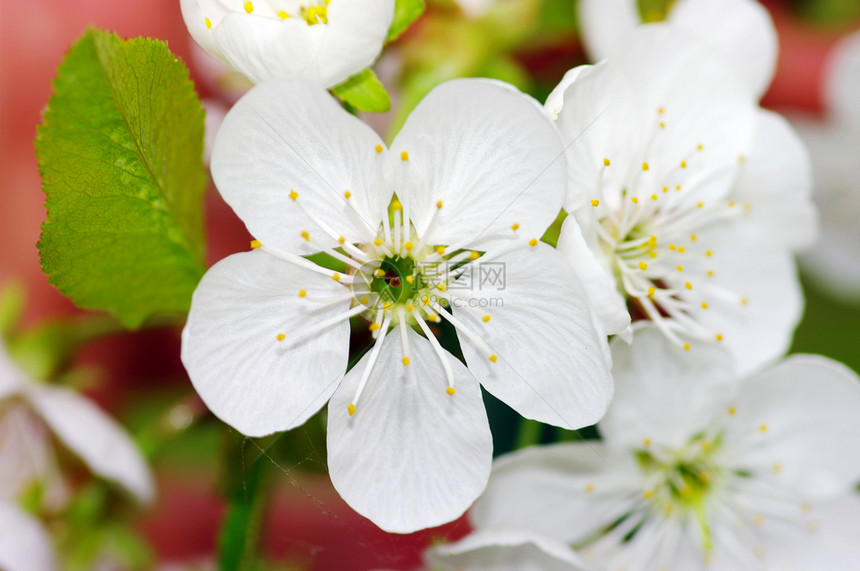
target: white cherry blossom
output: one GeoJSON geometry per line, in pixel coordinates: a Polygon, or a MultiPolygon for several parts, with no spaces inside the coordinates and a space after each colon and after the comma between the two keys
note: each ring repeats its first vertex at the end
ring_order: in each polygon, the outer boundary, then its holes
{"type": "Polygon", "coordinates": [[[526,527],[573,546],[587,560],[608,569],[646,570],[663,569],[730,571],[741,569],[828,570],[849,571],[860,561],[860,546],[854,536],[860,524],[860,501],[854,487],[860,477],[860,378],[844,366],[818,356],[793,356],[738,383],[727,354],[721,347],[699,343],[688,353],[670,343],[650,326],[630,346],[617,339],[612,346],[618,392],[608,415],[597,425],[605,442],[562,444],[527,449],[497,460],[487,490],[470,512],[478,530],[511,525],[526,527]]]}
{"type": "Polygon", "coordinates": [[[380,54],[394,15],[394,0],[181,0],[182,14],[191,35],[204,50],[256,83],[275,78],[301,77],[328,88],[338,84],[372,64],[380,54]]]}
{"type": "Polygon", "coordinates": [[[560,137],[537,103],[508,85],[487,80],[456,80],[439,86],[417,106],[389,149],[369,127],[346,112],[322,88],[296,80],[265,83],[254,88],[228,113],[216,140],[211,169],[218,190],[255,236],[254,251],[230,256],[211,268],[197,288],[183,336],[182,359],[196,389],[214,414],[246,435],[259,436],[298,427],[328,402],[328,466],[334,486],[352,507],[387,531],[406,532],[447,522],[461,515],[484,487],[491,462],[492,443],[479,384],[525,416],[569,428],[591,425],[604,414],[612,389],[606,341],[577,276],[561,255],[538,240],[561,209],[566,182],[560,137]],[[350,319],[363,317],[375,340],[372,347],[348,373],[350,319]],[[466,365],[440,346],[434,333],[444,321],[455,330],[466,365]],[[325,252],[340,268],[320,266],[303,256],[325,252]],[[503,283],[485,279],[503,274],[503,283]]]}
{"type": "Polygon", "coordinates": [[[576,265],[609,333],[623,332],[632,315],[634,328],[650,320],[656,323],[668,338],[685,347],[694,339],[723,343],[731,349],[741,370],[751,369],[785,352],[803,306],[791,250],[809,244],[815,236],[815,211],[809,199],[811,180],[804,146],[782,117],[758,108],[734,70],[707,46],[666,24],[641,27],[609,61],[572,70],[548,100],[547,109],[565,138],[570,175],[567,208],[572,215],[562,231],[559,247],[576,265]]]}

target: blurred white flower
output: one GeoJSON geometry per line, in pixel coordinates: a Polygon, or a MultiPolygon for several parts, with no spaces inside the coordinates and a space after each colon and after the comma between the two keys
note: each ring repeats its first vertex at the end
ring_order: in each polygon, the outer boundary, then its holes
{"type": "Polygon", "coordinates": [[[58,569],[53,553],[53,547],[49,537],[39,522],[24,512],[12,502],[0,498],[0,569],[7,571],[54,571],[58,569]]]}
{"type": "Polygon", "coordinates": [[[815,246],[801,256],[801,264],[808,276],[829,292],[847,301],[860,302],[860,32],[841,41],[831,56],[825,72],[824,93],[826,122],[798,118],[793,121],[810,152],[815,182],[814,199],[821,213],[821,236],[815,246]]]}
{"type": "Polygon", "coordinates": [[[742,78],[757,101],[762,96],[771,82],[775,71],[778,52],[777,34],[767,11],[755,0],[679,0],[671,3],[667,14],[647,14],[644,22],[640,14],[637,0],[580,0],[579,7],[582,35],[586,50],[593,62],[612,57],[613,52],[624,48],[636,29],[643,23],[665,18],[672,26],[708,43],[711,47],[719,52],[742,78]]]}
{"type": "Polygon", "coordinates": [[[456,0],[457,3],[466,14],[467,15],[472,18],[477,18],[486,13],[497,0],[456,0]]]}
{"type": "Polygon", "coordinates": [[[394,12],[394,0],[220,0],[181,0],[183,17],[191,35],[207,52],[256,83],[270,79],[300,77],[327,88],[338,84],[372,64],[381,52],[394,12]]]}
{"type": "Polygon", "coordinates": [[[352,507],[387,531],[408,532],[458,518],[484,488],[491,463],[492,442],[479,384],[525,416],[569,428],[591,425],[604,415],[612,390],[606,342],[574,271],[555,250],[537,241],[561,209],[566,180],[560,137],[537,103],[508,85],[488,80],[455,80],[436,88],[415,108],[389,150],[369,127],[346,112],[323,89],[303,81],[270,82],[254,88],[230,110],[219,132],[212,159],[213,178],[222,195],[256,237],[255,251],[230,256],[209,269],[195,292],[183,337],[182,360],[197,391],[215,414],[245,435],[258,436],[298,427],[330,400],[328,419],[328,466],[334,486],[352,507]],[[351,316],[365,317],[376,340],[373,347],[346,376],[351,316]],[[467,367],[441,347],[432,329],[445,320],[456,330],[467,367]],[[350,270],[346,273],[321,267],[302,256],[323,252],[350,270]]]}
{"type": "Polygon", "coordinates": [[[734,70],[708,46],[665,24],[644,26],[608,61],[571,70],[546,103],[565,139],[569,169],[568,209],[573,216],[562,230],[559,247],[577,267],[609,333],[622,332],[633,315],[634,328],[651,320],[680,347],[695,339],[724,343],[733,353],[739,368],[745,372],[785,352],[801,313],[802,300],[791,250],[809,244],[815,236],[815,211],[809,198],[811,184],[807,155],[801,142],[782,117],[758,108],[734,70]]]}
{"type": "Polygon", "coordinates": [[[733,374],[729,355],[719,347],[701,344],[690,354],[671,344],[653,327],[640,332],[632,346],[616,340],[612,345],[617,386],[616,400],[599,427],[605,443],[576,443],[526,449],[496,461],[487,490],[470,512],[478,530],[516,524],[574,546],[584,558],[611,569],[644,570],[667,569],[733,571],[740,569],[826,570],[845,571],[857,568],[860,550],[855,534],[860,525],[860,502],[854,488],[860,476],[860,378],[843,366],[820,356],[794,356],[739,383],[733,374]]]}

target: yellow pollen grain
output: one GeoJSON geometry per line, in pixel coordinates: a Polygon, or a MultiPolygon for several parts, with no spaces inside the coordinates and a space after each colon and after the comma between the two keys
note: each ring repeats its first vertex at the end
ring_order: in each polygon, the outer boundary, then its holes
{"type": "Polygon", "coordinates": [[[657,236],[653,235],[649,238],[648,245],[653,248],[657,246],[657,236]]]}
{"type": "Polygon", "coordinates": [[[604,158],[603,161],[604,166],[608,167],[611,164],[609,159],[608,158],[604,158]]]}
{"type": "Polygon", "coordinates": [[[645,499],[649,499],[653,498],[654,494],[654,491],[652,490],[647,490],[643,492],[643,496],[645,499]]]}
{"type": "Polygon", "coordinates": [[[665,124],[664,122],[660,122],[659,125],[661,129],[664,129],[665,128],[665,124]]]}
{"type": "Polygon", "coordinates": [[[252,242],[251,240],[250,247],[253,249],[260,249],[262,246],[261,242],[257,240],[253,240],[252,242]]]}
{"type": "Polygon", "coordinates": [[[652,286],[651,285],[648,289],[648,296],[654,296],[656,292],[656,288],[652,286]]]}
{"type": "Polygon", "coordinates": [[[355,409],[356,411],[355,405],[351,403],[352,404],[349,404],[347,408],[349,416],[353,416],[355,413],[355,409]]]}
{"type": "Polygon", "coordinates": [[[586,492],[589,493],[593,493],[595,489],[595,486],[592,484],[588,484],[585,489],[586,492]]]}
{"type": "Polygon", "coordinates": [[[595,199],[593,200],[591,200],[591,205],[594,207],[600,206],[598,205],[600,204],[599,200],[595,199]]]}
{"type": "Polygon", "coordinates": [[[702,208],[704,207],[704,203],[700,201],[701,202],[698,202],[697,206],[698,208],[702,208]]]}
{"type": "Polygon", "coordinates": [[[388,310],[392,308],[393,306],[392,302],[388,301],[383,304],[383,309],[388,310]]]}
{"type": "Polygon", "coordinates": [[[407,151],[403,151],[402,153],[401,151],[401,160],[403,161],[407,161],[409,160],[409,156],[407,151]]]}
{"type": "Polygon", "coordinates": [[[383,242],[379,237],[378,237],[374,239],[374,245],[379,246],[381,246],[383,242]]]}
{"type": "Polygon", "coordinates": [[[705,252],[705,256],[707,257],[711,257],[713,256],[713,252],[710,250],[706,250],[705,252]]]}
{"type": "Polygon", "coordinates": [[[658,254],[655,250],[653,250],[649,252],[649,254],[650,258],[654,259],[655,258],[659,255],[658,254]]]}
{"type": "Polygon", "coordinates": [[[392,202],[391,207],[394,210],[402,210],[402,204],[397,200],[396,200],[392,202]]]}
{"type": "Polygon", "coordinates": [[[729,201],[728,203],[728,207],[731,208],[735,207],[736,206],[736,202],[734,201],[729,201]]]}
{"type": "Polygon", "coordinates": [[[702,144],[698,144],[697,146],[697,150],[699,151],[703,151],[704,147],[704,145],[702,144]]]}
{"type": "Polygon", "coordinates": [[[722,334],[718,333],[715,336],[716,341],[720,342],[723,341],[724,338],[722,334]]]}
{"type": "Polygon", "coordinates": [[[207,17],[208,18],[204,18],[204,22],[207,28],[210,29],[212,28],[212,24],[210,19],[207,17]]]}
{"type": "Polygon", "coordinates": [[[686,161],[681,161],[680,166],[683,170],[684,169],[688,166],[687,165],[686,161]]]}
{"type": "Polygon", "coordinates": [[[413,284],[414,280],[414,278],[412,275],[408,275],[405,279],[409,284],[413,284]]]}
{"type": "Polygon", "coordinates": [[[646,438],[643,442],[644,446],[649,447],[651,446],[652,442],[650,439],[646,438]]]}
{"type": "Polygon", "coordinates": [[[683,189],[682,188],[680,184],[678,185],[677,185],[675,190],[678,192],[679,192],[683,189]]]}
{"type": "Polygon", "coordinates": [[[709,277],[713,277],[714,275],[714,271],[712,270],[708,270],[707,272],[707,276],[709,277]]]}
{"type": "Polygon", "coordinates": [[[408,366],[410,362],[410,360],[408,356],[404,356],[402,359],[402,362],[404,366],[408,366]]]}
{"type": "Polygon", "coordinates": [[[407,251],[411,251],[413,249],[414,245],[411,241],[407,241],[404,245],[404,247],[407,251]]]}
{"type": "Polygon", "coordinates": [[[365,306],[368,305],[369,301],[369,298],[365,297],[364,297],[360,299],[360,303],[365,306]]]}
{"type": "Polygon", "coordinates": [[[662,188],[663,193],[667,193],[668,192],[668,188],[667,186],[663,186],[663,190],[662,188]]]}
{"type": "Polygon", "coordinates": [[[518,223],[514,223],[511,227],[513,231],[517,231],[518,230],[520,226],[518,223]]]}
{"type": "Polygon", "coordinates": [[[642,165],[642,170],[644,171],[648,171],[649,169],[650,168],[648,163],[647,162],[643,162],[642,165]]]}
{"type": "Polygon", "coordinates": [[[689,281],[685,283],[685,287],[689,290],[690,290],[694,287],[692,285],[689,281]]]}
{"type": "Polygon", "coordinates": [[[678,248],[673,244],[669,244],[668,246],[669,250],[675,251],[678,248]]]}
{"type": "Polygon", "coordinates": [[[415,308],[414,305],[410,304],[409,303],[406,307],[406,311],[411,313],[415,308]]]}
{"type": "Polygon", "coordinates": [[[489,315],[484,315],[482,318],[483,322],[488,322],[491,320],[491,316],[489,315]]]}
{"type": "Polygon", "coordinates": [[[289,196],[291,199],[295,201],[298,197],[299,196],[297,192],[293,189],[290,190],[289,196]]]}
{"type": "Polygon", "coordinates": [[[639,200],[638,197],[634,197],[631,200],[634,204],[638,204],[639,200]]]}
{"type": "Polygon", "coordinates": [[[381,278],[385,276],[385,271],[381,269],[377,268],[379,269],[374,270],[374,276],[377,278],[381,278]]]}
{"type": "Polygon", "coordinates": [[[381,327],[379,323],[375,322],[370,324],[369,329],[372,332],[377,330],[381,327]]]}
{"type": "Polygon", "coordinates": [[[782,466],[780,463],[775,463],[772,467],[772,471],[775,473],[779,473],[781,472],[783,467],[782,466]]]}
{"type": "Polygon", "coordinates": [[[742,298],[740,301],[741,306],[747,306],[749,302],[750,301],[746,298],[742,298]]]}
{"type": "Polygon", "coordinates": [[[375,150],[377,154],[381,154],[383,152],[383,148],[382,145],[376,145],[375,148],[375,150]]]}
{"type": "Polygon", "coordinates": [[[344,192],[344,196],[347,200],[348,199],[351,197],[351,192],[347,190],[347,191],[344,192]]]}
{"type": "Polygon", "coordinates": [[[752,205],[749,203],[744,203],[743,207],[745,212],[750,212],[752,209],[752,205]]]}
{"type": "Polygon", "coordinates": [[[708,452],[711,448],[711,444],[708,440],[704,440],[703,442],[702,440],[701,446],[702,450],[708,452]]]}
{"type": "Polygon", "coordinates": [[[648,266],[646,262],[642,261],[641,260],[638,264],[640,270],[644,271],[646,270],[648,266]]]}
{"type": "Polygon", "coordinates": [[[436,254],[442,255],[445,253],[446,247],[447,246],[441,245],[440,246],[436,246],[435,251],[438,253],[436,254]]]}
{"type": "Polygon", "coordinates": [[[306,295],[307,294],[306,290],[302,289],[300,291],[299,289],[298,295],[300,298],[304,298],[306,295]]]}
{"type": "Polygon", "coordinates": [[[690,241],[692,242],[696,242],[697,240],[697,236],[696,234],[692,234],[690,237],[690,241]]]}
{"type": "Polygon", "coordinates": [[[423,305],[428,305],[429,303],[429,297],[425,295],[426,296],[422,296],[421,300],[423,305]]]}
{"type": "Polygon", "coordinates": [[[658,197],[656,194],[652,194],[651,197],[652,200],[655,201],[659,198],[658,197]]]}
{"type": "Polygon", "coordinates": [[[665,112],[665,108],[663,107],[659,107],[658,110],[658,114],[663,115],[665,112]]]}
{"type": "Polygon", "coordinates": [[[336,272],[332,275],[332,279],[335,281],[339,281],[341,278],[341,276],[336,272]]]}
{"type": "Polygon", "coordinates": [[[244,8],[247,13],[252,13],[254,9],[253,2],[247,0],[244,4],[244,8]]]}
{"type": "Polygon", "coordinates": [[[758,430],[762,433],[763,433],[767,432],[769,428],[768,425],[764,424],[761,424],[758,428],[758,430]]]}
{"type": "Polygon", "coordinates": [[[441,209],[443,206],[443,201],[441,200],[440,199],[437,203],[437,209],[441,209]]]}
{"type": "Polygon", "coordinates": [[[529,241],[529,245],[533,247],[537,246],[538,242],[539,241],[535,238],[533,238],[529,241]]]}
{"type": "Polygon", "coordinates": [[[677,248],[679,253],[684,253],[685,251],[685,247],[681,246],[677,248]]]}
{"type": "Polygon", "coordinates": [[[445,284],[443,283],[441,283],[436,286],[436,289],[442,292],[445,292],[447,288],[445,284]]]}
{"type": "Polygon", "coordinates": [[[309,233],[306,231],[302,231],[300,234],[300,235],[305,241],[309,241],[309,233]]]}
{"type": "Polygon", "coordinates": [[[690,349],[690,344],[686,342],[685,342],[683,346],[683,347],[685,351],[689,351],[690,349]]]}
{"type": "Polygon", "coordinates": [[[345,238],[341,236],[341,237],[338,238],[338,243],[342,245],[345,244],[345,238]]]}
{"type": "Polygon", "coordinates": [[[285,334],[282,333],[278,334],[277,337],[276,337],[278,341],[283,341],[285,338],[285,334]]]}
{"type": "Polygon", "coordinates": [[[456,394],[455,393],[455,389],[452,387],[448,387],[446,390],[447,394],[452,395],[456,394]]]}
{"type": "Polygon", "coordinates": [[[681,265],[677,265],[676,268],[678,272],[683,272],[684,270],[683,266],[681,265]]]}
{"type": "Polygon", "coordinates": [[[710,306],[706,303],[708,302],[702,302],[701,305],[702,309],[707,310],[709,307],[710,306]]]}
{"type": "Polygon", "coordinates": [[[282,20],[284,20],[290,18],[290,15],[286,12],[282,10],[281,10],[277,12],[277,16],[282,20]]]}
{"type": "Polygon", "coordinates": [[[496,362],[498,358],[497,355],[494,354],[489,356],[489,360],[494,363],[496,362]]]}
{"type": "Polygon", "coordinates": [[[470,260],[474,261],[480,257],[480,254],[476,251],[472,251],[470,255],[470,260]]]}
{"type": "Polygon", "coordinates": [[[737,412],[736,407],[732,406],[727,410],[727,411],[730,416],[735,416],[737,412]]]}

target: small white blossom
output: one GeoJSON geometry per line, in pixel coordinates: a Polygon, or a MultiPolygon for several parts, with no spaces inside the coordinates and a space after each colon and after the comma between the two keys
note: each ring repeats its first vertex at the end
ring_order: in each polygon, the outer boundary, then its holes
{"type": "Polygon", "coordinates": [[[739,369],[747,371],[784,353],[801,314],[802,300],[791,250],[811,243],[815,233],[815,211],[809,199],[811,180],[805,148],[783,118],[758,108],[734,70],[710,48],[667,24],[644,26],[608,61],[571,70],[548,100],[546,108],[565,137],[569,169],[569,194],[566,207],[575,221],[564,226],[559,245],[577,267],[609,333],[622,332],[633,316],[634,328],[650,320],[681,347],[696,339],[725,344],[734,354],[739,369]]]}
{"type": "Polygon", "coordinates": [[[483,489],[490,469],[492,442],[479,384],[525,416],[569,428],[589,425],[603,416],[612,391],[606,342],[575,272],[556,251],[538,240],[559,212],[564,196],[565,168],[559,136],[537,103],[508,85],[487,80],[455,80],[434,89],[412,113],[389,150],[369,127],[346,112],[323,89],[303,81],[270,82],[255,87],[228,113],[215,142],[211,173],[220,192],[255,237],[255,251],[230,256],[209,270],[195,292],[183,337],[182,358],[194,386],[214,413],[245,435],[258,436],[298,427],[328,402],[328,468],[336,488],[352,507],[384,529],[404,533],[458,518],[483,489]],[[347,374],[351,317],[364,318],[376,342],[347,374]],[[434,331],[446,321],[456,332],[466,365],[440,346],[434,331]],[[302,257],[323,252],[350,271],[328,269],[302,257]]]}
{"type": "Polygon", "coordinates": [[[56,571],[58,567],[53,554],[53,548],[50,538],[39,522],[21,510],[17,505],[4,499],[0,499],[0,569],[7,571],[56,571]]]}
{"type": "Polygon", "coordinates": [[[653,327],[639,332],[632,346],[616,340],[612,346],[618,392],[608,415],[598,426],[605,442],[565,444],[528,449],[497,460],[485,495],[477,501],[471,515],[479,530],[517,524],[574,546],[584,558],[608,569],[646,570],[667,569],[729,571],[752,569],[808,570],[817,569],[848,571],[860,562],[860,546],[854,536],[860,524],[860,502],[854,487],[860,476],[860,378],[842,365],[818,356],[795,356],[737,383],[728,355],[722,348],[699,343],[691,353],[672,345],[653,327]]]}
{"type": "Polygon", "coordinates": [[[256,83],[275,78],[301,77],[327,88],[335,85],[371,65],[380,54],[394,15],[394,0],[181,0],[183,17],[191,35],[204,50],[256,83]]]}

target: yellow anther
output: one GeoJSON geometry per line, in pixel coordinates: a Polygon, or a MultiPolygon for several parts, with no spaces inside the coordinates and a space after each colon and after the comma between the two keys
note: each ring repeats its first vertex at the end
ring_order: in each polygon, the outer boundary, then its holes
{"type": "Polygon", "coordinates": [[[341,278],[340,274],[336,272],[334,274],[333,272],[332,279],[335,281],[339,281],[341,278]]]}
{"type": "Polygon", "coordinates": [[[369,298],[365,297],[364,297],[360,299],[360,303],[365,306],[368,305],[369,301],[369,298]]]}
{"type": "Polygon", "coordinates": [[[472,251],[470,255],[470,260],[474,261],[480,257],[480,254],[476,251],[472,251]]]}
{"type": "Polygon", "coordinates": [[[737,412],[736,407],[732,406],[727,410],[727,411],[730,416],[735,416],[737,412]]]}
{"type": "Polygon", "coordinates": [[[295,201],[298,197],[299,196],[297,192],[295,190],[291,189],[289,196],[291,199],[295,201]]]}
{"type": "Polygon", "coordinates": [[[665,108],[663,107],[659,107],[658,110],[658,114],[663,115],[665,112],[665,108]]]}
{"type": "Polygon", "coordinates": [[[290,15],[286,12],[282,10],[277,12],[277,16],[282,20],[284,20],[290,18],[290,15]]]}
{"type": "Polygon", "coordinates": [[[744,203],[743,207],[745,212],[750,212],[752,209],[752,205],[749,203],[744,203]]]}
{"type": "Polygon", "coordinates": [[[645,438],[647,439],[644,439],[643,443],[645,447],[650,447],[652,443],[652,442],[649,438],[645,438]]]}
{"type": "Polygon", "coordinates": [[[518,230],[520,226],[518,223],[514,223],[511,227],[513,231],[517,231],[518,230]]]}
{"type": "Polygon", "coordinates": [[[595,489],[595,486],[592,484],[588,484],[585,489],[587,493],[593,493],[595,489]]]}
{"type": "Polygon", "coordinates": [[[690,241],[692,242],[696,242],[697,240],[697,236],[696,234],[692,234],[690,237],[690,241]]]}
{"type": "Polygon", "coordinates": [[[720,342],[723,341],[724,338],[722,334],[718,333],[715,336],[716,341],[720,342]]]}
{"type": "Polygon", "coordinates": [[[603,161],[604,166],[608,167],[611,164],[609,159],[608,158],[604,158],[603,161]]]}
{"type": "Polygon", "coordinates": [[[704,145],[702,144],[698,144],[697,146],[697,150],[699,151],[703,151],[704,147],[704,145]]]}
{"type": "Polygon", "coordinates": [[[407,251],[411,251],[413,249],[414,245],[411,241],[407,241],[404,245],[404,247],[407,251]]]}
{"type": "Polygon", "coordinates": [[[661,129],[664,129],[665,128],[665,124],[664,122],[660,122],[659,125],[661,129]]]}
{"type": "Polygon", "coordinates": [[[643,496],[645,499],[649,499],[653,498],[654,494],[654,491],[652,490],[647,490],[643,492],[643,496]]]}
{"type": "Polygon", "coordinates": [[[377,268],[379,269],[374,270],[374,276],[377,278],[381,278],[385,276],[386,272],[384,270],[377,268]]]}
{"type": "Polygon", "coordinates": [[[409,156],[407,151],[403,151],[402,153],[401,151],[401,160],[403,161],[407,161],[409,160],[409,156]]]}
{"type": "Polygon", "coordinates": [[[655,201],[659,198],[658,197],[656,194],[652,194],[651,197],[652,200],[655,201]]]}
{"type": "Polygon", "coordinates": [[[761,424],[758,428],[761,433],[763,433],[767,432],[769,428],[768,425],[764,424],[761,424]]]}
{"type": "Polygon", "coordinates": [[[599,200],[595,199],[593,200],[591,200],[591,205],[594,207],[600,206],[598,205],[600,204],[599,200]]]}
{"type": "Polygon", "coordinates": [[[372,332],[380,329],[381,325],[379,323],[375,322],[370,324],[369,329],[372,332]]]}
{"type": "Polygon", "coordinates": [[[650,286],[648,289],[648,296],[654,296],[656,292],[656,288],[654,286],[650,286]]]}
{"type": "Polygon", "coordinates": [[[496,362],[498,358],[497,355],[493,354],[494,355],[490,355],[489,358],[490,361],[495,363],[496,362]]]}
{"type": "Polygon", "coordinates": [[[244,4],[244,8],[247,13],[252,13],[254,9],[253,2],[247,0],[244,4]]]}
{"type": "Polygon", "coordinates": [[[779,473],[781,472],[783,467],[782,466],[780,463],[775,463],[772,467],[773,472],[775,473],[779,473]]]}
{"type": "Polygon", "coordinates": [[[740,303],[743,306],[747,306],[749,302],[750,301],[746,298],[741,298],[740,303]]]}
{"type": "Polygon", "coordinates": [[[711,449],[711,445],[710,441],[706,440],[701,441],[701,446],[702,450],[707,452],[711,449]]]}
{"type": "Polygon", "coordinates": [[[738,160],[740,163],[744,163],[746,159],[745,155],[742,154],[738,156],[738,160]]]}
{"type": "Polygon", "coordinates": [[[753,525],[754,525],[758,527],[762,526],[764,524],[765,520],[764,516],[760,514],[757,514],[752,520],[753,525]]]}
{"type": "Polygon", "coordinates": [[[347,191],[344,192],[344,196],[347,200],[348,199],[351,197],[351,192],[347,190],[347,191]]]}
{"type": "Polygon", "coordinates": [[[665,193],[669,192],[668,191],[668,187],[667,186],[663,186],[662,192],[665,193]]]}
{"type": "Polygon", "coordinates": [[[355,413],[356,408],[354,404],[350,403],[347,408],[349,416],[353,416],[355,413]]]}
{"type": "Polygon", "coordinates": [[[452,387],[448,387],[446,390],[447,394],[452,395],[456,394],[455,393],[455,389],[452,387]]]}
{"type": "Polygon", "coordinates": [[[379,237],[378,237],[374,239],[374,245],[377,246],[381,246],[383,242],[379,237]]]}
{"type": "Polygon", "coordinates": [[[678,272],[683,272],[684,270],[683,266],[681,265],[677,265],[676,268],[678,272]]]}
{"type": "Polygon", "coordinates": [[[440,199],[437,203],[437,209],[441,209],[443,206],[443,201],[441,200],[440,199]]]}
{"type": "Polygon", "coordinates": [[[649,238],[648,245],[653,248],[657,246],[657,236],[653,235],[649,238]]]}
{"type": "Polygon", "coordinates": [[[811,504],[807,503],[802,503],[800,506],[801,511],[804,513],[809,513],[813,510],[811,504]]]}
{"type": "Polygon", "coordinates": [[[389,310],[393,307],[393,303],[389,301],[386,301],[383,305],[383,309],[388,310],[389,310]]]}
{"type": "Polygon", "coordinates": [[[533,247],[537,246],[538,245],[538,241],[536,238],[532,238],[529,242],[529,245],[533,247]]]}
{"type": "Polygon", "coordinates": [[[488,314],[489,315],[484,315],[482,318],[483,322],[488,322],[491,320],[491,316],[488,314]]]}
{"type": "Polygon", "coordinates": [[[702,302],[701,304],[701,308],[704,310],[706,310],[710,307],[709,306],[707,302],[702,302]]]}
{"type": "Polygon", "coordinates": [[[409,275],[405,277],[405,279],[410,285],[413,284],[414,280],[414,276],[410,275],[409,275]]]}
{"type": "Polygon", "coordinates": [[[285,334],[281,333],[276,336],[276,337],[278,341],[283,341],[285,338],[285,334]]]}
{"type": "Polygon", "coordinates": [[[707,276],[709,277],[713,277],[714,275],[714,270],[708,270],[707,272],[707,276]]]}
{"type": "Polygon", "coordinates": [[[642,165],[642,170],[644,171],[648,171],[649,169],[650,168],[648,163],[647,162],[643,162],[642,165]]]}
{"type": "Polygon", "coordinates": [[[680,166],[682,169],[686,168],[687,164],[686,161],[681,161],[680,166]]]}
{"type": "Polygon", "coordinates": [[[736,206],[736,202],[734,201],[729,201],[728,203],[728,207],[731,208],[735,207],[736,206]]]}
{"type": "Polygon", "coordinates": [[[644,271],[646,270],[648,266],[646,262],[642,261],[641,260],[638,264],[640,270],[644,271]]]}
{"type": "Polygon", "coordinates": [[[377,154],[381,154],[383,151],[383,149],[382,145],[376,145],[375,149],[377,153],[377,154]]]}
{"type": "Polygon", "coordinates": [[[408,304],[406,307],[406,311],[411,313],[415,308],[412,304],[408,304]]]}
{"type": "Polygon", "coordinates": [[[300,298],[304,298],[306,295],[307,294],[306,290],[302,289],[300,291],[299,289],[298,295],[300,298]]]}
{"type": "Polygon", "coordinates": [[[426,296],[422,296],[421,300],[423,305],[428,305],[429,303],[429,297],[425,295],[426,296]]]}
{"type": "Polygon", "coordinates": [[[638,197],[634,197],[630,200],[635,204],[638,204],[638,197]]]}
{"type": "Polygon", "coordinates": [[[314,6],[308,9],[305,20],[309,23],[308,24],[312,25],[320,23],[327,23],[327,6],[314,6]]]}
{"type": "Polygon", "coordinates": [[[212,24],[211,20],[207,17],[205,19],[204,17],[204,22],[207,28],[210,29],[212,28],[212,24]]]}
{"type": "Polygon", "coordinates": [[[690,290],[694,287],[692,285],[689,281],[685,283],[685,287],[689,290],[690,290]]]}
{"type": "Polygon", "coordinates": [[[685,351],[689,351],[690,349],[690,344],[686,342],[685,342],[683,346],[683,347],[685,351]]]}
{"type": "Polygon", "coordinates": [[[391,208],[396,211],[398,210],[402,210],[402,205],[400,201],[396,200],[394,200],[391,205],[391,208]]]}
{"type": "Polygon", "coordinates": [[[704,203],[700,201],[699,203],[698,201],[697,207],[699,208],[703,208],[704,204],[704,203]]]}
{"type": "Polygon", "coordinates": [[[341,237],[338,238],[338,243],[342,245],[345,244],[345,238],[341,236],[341,237]]]}
{"type": "Polygon", "coordinates": [[[675,251],[678,248],[673,244],[669,244],[668,246],[669,250],[675,251]]]}
{"type": "Polygon", "coordinates": [[[655,259],[658,255],[657,251],[655,250],[651,250],[649,253],[649,257],[653,259],[655,259]]]}
{"type": "Polygon", "coordinates": [[[436,289],[442,292],[445,292],[447,288],[446,284],[444,283],[439,283],[436,287],[436,289]]]}
{"type": "Polygon", "coordinates": [[[305,241],[309,241],[309,233],[306,231],[302,231],[300,234],[300,235],[305,241]]]}
{"type": "Polygon", "coordinates": [[[262,246],[261,242],[257,240],[253,240],[252,242],[251,240],[250,247],[253,249],[260,249],[262,246]]]}
{"type": "Polygon", "coordinates": [[[678,252],[680,253],[684,253],[685,251],[685,247],[683,246],[679,246],[678,248],[678,252]]]}
{"type": "Polygon", "coordinates": [[[440,246],[436,246],[435,251],[438,253],[436,254],[442,255],[445,253],[446,247],[447,246],[441,245],[440,246]]]}
{"type": "Polygon", "coordinates": [[[408,356],[404,356],[402,359],[402,362],[404,366],[408,366],[410,362],[410,360],[408,356]]]}

